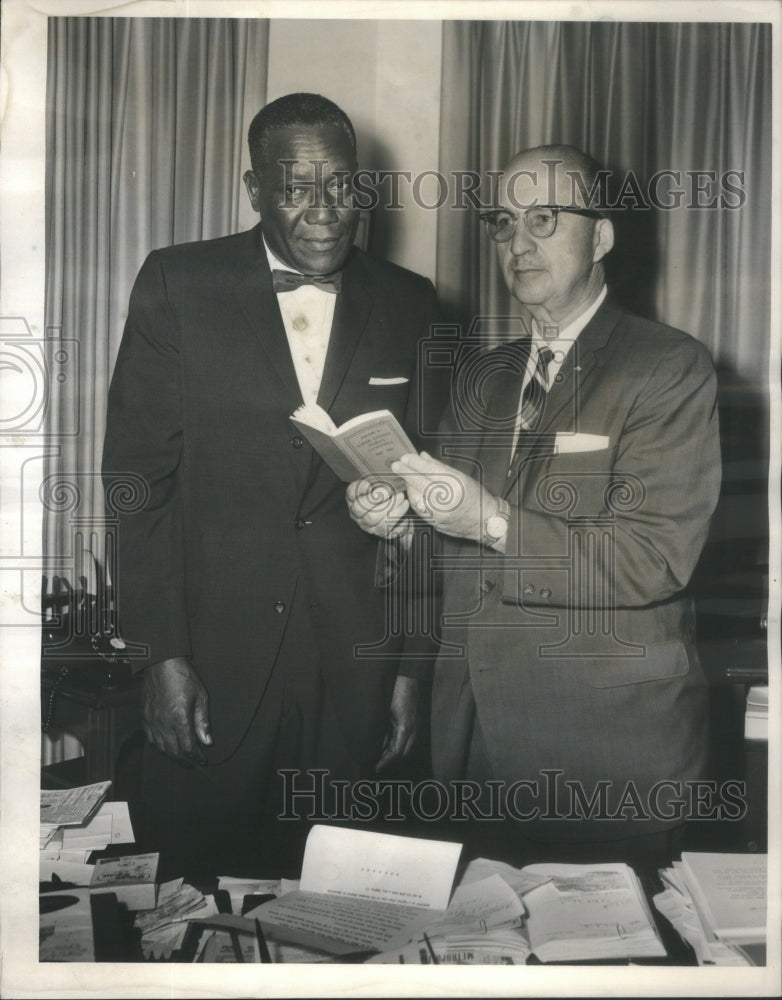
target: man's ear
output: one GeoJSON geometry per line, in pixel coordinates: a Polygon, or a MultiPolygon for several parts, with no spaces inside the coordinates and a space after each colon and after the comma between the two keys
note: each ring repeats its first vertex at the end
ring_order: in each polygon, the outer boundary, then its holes
{"type": "Polygon", "coordinates": [[[608,219],[599,219],[595,226],[593,236],[593,263],[596,263],[604,258],[614,246],[614,230],[613,223],[608,219]]]}
{"type": "Polygon", "coordinates": [[[257,212],[261,212],[260,199],[260,181],[254,170],[250,169],[245,172],[243,179],[253,210],[257,212]]]}

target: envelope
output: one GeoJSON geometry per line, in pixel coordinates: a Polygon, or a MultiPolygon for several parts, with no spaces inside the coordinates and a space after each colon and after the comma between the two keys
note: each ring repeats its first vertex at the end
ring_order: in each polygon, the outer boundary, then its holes
{"type": "Polygon", "coordinates": [[[408,383],[409,379],[405,377],[391,377],[387,378],[379,377],[369,377],[369,385],[383,386],[390,385],[398,385],[408,383]]]}
{"type": "Polygon", "coordinates": [[[609,443],[609,436],[584,433],[557,432],[555,439],[555,451],[559,454],[590,452],[608,449],[609,443]]]}

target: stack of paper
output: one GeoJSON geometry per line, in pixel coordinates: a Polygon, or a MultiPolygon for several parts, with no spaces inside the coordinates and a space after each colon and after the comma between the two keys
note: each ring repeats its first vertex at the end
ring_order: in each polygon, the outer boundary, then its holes
{"type": "Polygon", "coordinates": [[[745,729],[744,733],[745,739],[768,741],[768,686],[751,686],[747,694],[745,716],[745,729]]]}
{"type": "Polygon", "coordinates": [[[681,935],[692,947],[700,965],[751,965],[755,962],[758,945],[766,945],[767,856],[758,854],[732,854],[684,852],[681,861],[659,872],[666,888],[664,892],[654,897],[655,906],[666,916],[681,935]]]}
{"type": "Polygon", "coordinates": [[[206,897],[196,889],[180,879],[161,884],[158,890],[156,907],[138,914],[135,919],[135,926],[140,930],[142,950],[146,958],[169,958],[173,950],[181,946],[187,927],[187,922],[190,918],[211,916],[216,913],[214,897],[206,897]]]}
{"type": "Polygon", "coordinates": [[[41,824],[55,827],[60,826],[77,826],[85,824],[95,813],[108,792],[111,782],[106,780],[95,784],[60,790],[41,790],[40,797],[41,824]]]}
{"type": "Polygon", "coordinates": [[[640,884],[633,870],[621,862],[589,865],[541,864],[527,866],[523,871],[528,874],[548,877],[548,881],[525,895],[524,900],[529,912],[526,925],[531,950],[540,961],[573,961],[641,957],[662,957],[666,954],[640,884]]]}
{"type": "MultiPolygon", "coordinates": [[[[39,877],[41,881],[51,881],[54,874],[62,881],[81,886],[89,886],[92,878],[94,866],[86,863],[92,851],[105,849],[111,845],[135,843],[127,802],[104,802],[92,813],[89,820],[79,825],[47,824],[45,838],[42,828],[39,877]]],[[[61,795],[61,793],[41,792],[43,808],[43,796],[61,795]]],[[[48,808],[55,810],[55,816],[60,807],[55,801],[48,808]]],[[[80,793],[85,789],[69,789],[66,793],[80,793]]],[[[88,788],[109,787],[106,781],[99,786],[85,786],[88,788]]]]}
{"type": "Polygon", "coordinates": [[[486,876],[472,880],[457,887],[445,913],[427,923],[411,942],[372,958],[372,962],[458,964],[524,964],[530,953],[528,942],[521,929],[526,912],[520,896],[499,873],[494,872],[486,876]]]}

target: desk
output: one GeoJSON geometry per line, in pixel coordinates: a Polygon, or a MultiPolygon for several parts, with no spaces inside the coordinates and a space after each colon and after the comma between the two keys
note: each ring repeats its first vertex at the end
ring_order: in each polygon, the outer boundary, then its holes
{"type": "MultiPolygon", "coordinates": [[[[133,922],[133,914],[118,904],[115,894],[91,896],[95,962],[146,962],[142,955],[140,934],[133,922]]],[[[638,873],[654,921],[667,954],[663,957],[638,957],[631,959],[610,959],[544,963],[548,965],[597,965],[690,966],[697,966],[694,953],[666,919],[654,908],[652,896],[661,890],[662,885],[656,872],[650,870],[638,873]]],[[[214,894],[219,913],[232,913],[229,892],[217,890],[217,879],[195,886],[200,892],[214,894]]],[[[326,958],[325,954],[308,960],[336,964],[354,964],[363,962],[370,953],[357,951],[354,955],[326,958]]],[[[191,962],[193,957],[185,957],[184,953],[175,952],[166,962],[191,962]]],[[[254,903],[246,896],[245,901],[250,910],[267,897],[257,897],[254,903]]],[[[543,964],[531,955],[526,964],[538,965],[543,964]]],[[[279,947],[270,943],[269,947],[276,954],[279,947]]],[[[297,956],[294,962],[300,963],[308,961],[297,956]]],[[[53,891],[47,885],[47,895],[53,891]]],[[[54,895],[63,894],[54,889],[54,895]]]]}
{"type": "Polygon", "coordinates": [[[54,787],[67,787],[73,784],[88,784],[107,779],[114,781],[117,758],[122,744],[141,727],[139,708],[140,679],[114,668],[112,673],[99,657],[89,659],[47,658],[41,672],[41,695],[42,719],[74,734],[83,744],[85,753],[81,766],[71,761],[63,762],[70,767],[54,765],[42,770],[54,787]],[[58,680],[62,666],[67,668],[68,675],[58,680]]]}

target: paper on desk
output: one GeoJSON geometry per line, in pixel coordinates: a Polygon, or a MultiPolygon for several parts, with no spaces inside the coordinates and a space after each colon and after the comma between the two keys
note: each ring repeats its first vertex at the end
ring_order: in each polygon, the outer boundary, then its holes
{"type": "Polygon", "coordinates": [[[445,914],[427,925],[427,933],[442,936],[468,931],[482,933],[504,924],[518,924],[524,914],[524,906],[516,893],[499,874],[494,874],[475,882],[458,886],[445,914]]]}
{"type": "Polygon", "coordinates": [[[227,876],[218,876],[218,889],[227,891],[231,900],[232,912],[240,915],[245,895],[261,895],[270,894],[276,896],[280,896],[280,880],[265,880],[242,878],[227,876]]]}
{"type": "Polygon", "coordinates": [[[111,844],[122,844],[135,843],[135,839],[127,802],[123,801],[105,802],[100,808],[97,815],[109,813],[111,817],[111,844]]]}
{"type": "Polygon", "coordinates": [[[71,850],[80,849],[101,850],[106,848],[112,841],[113,822],[111,813],[99,810],[89,822],[82,826],[67,827],[62,830],[62,843],[63,849],[71,850]]]}
{"type": "Polygon", "coordinates": [[[301,891],[342,896],[442,910],[447,908],[461,848],[460,844],[316,825],[309,834],[306,845],[300,884],[301,891]]]}
{"type": "Polygon", "coordinates": [[[53,893],[45,893],[40,896],[39,941],[39,961],[95,961],[90,894],[88,889],[74,889],[53,893]]]}
{"type": "Polygon", "coordinates": [[[39,853],[41,861],[58,861],[73,862],[82,864],[86,864],[92,852],[92,849],[73,849],[51,848],[47,847],[39,853]]]}
{"type": "Polygon", "coordinates": [[[40,790],[40,822],[47,825],[64,826],[81,825],[87,821],[105,797],[111,785],[111,780],[69,789],[51,790],[40,790]]]}
{"type": "Polygon", "coordinates": [[[300,891],[295,891],[280,898],[260,905],[245,915],[260,920],[266,932],[277,938],[309,948],[315,948],[341,955],[361,950],[384,950],[409,939],[426,926],[432,919],[433,909],[379,902],[369,899],[300,891]]]}
{"type": "Polygon", "coordinates": [[[410,942],[399,948],[383,952],[368,959],[366,964],[434,964],[430,953],[433,952],[439,964],[474,965],[524,965],[530,954],[529,944],[520,929],[498,929],[478,940],[473,936],[440,938],[436,936],[430,939],[428,944],[422,939],[410,942]]]}
{"type": "Polygon", "coordinates": [[[47,858],[41,856],[39,863],[39,880],[43,882],[52,881],[54,875],[63,882],[78,886],[89,886],[95,869],[94,865],[81,862],[60,859],[59,857],[47,858]]]}
{"type": "Polygon", "coordinates": [[[525,900],[529,913],[526,925],[532,949],[541,961],[574,960],[607,957],[665,955],[665,950],[656,931],[652,916],[635,875],[626,865],[609,863],[588,866],[553,864],[528,866],[528,871],[547,874],[553,880],[530,892],[525,900]]]}
{"type": "Polygon", "coordinates": [[[309,834],[306,846],[299,891],[291,892],[252,911],[269,929],[272,935],[310,947],[319,947],[340,954],[359,949],[380,950],[406,940],[447,907],[461,845],[335,827],[315,826],[309,834]]]}
{"type": "Polygon", "coordinates": [[[203,895],[195,888],[187,884],[182,884],[180,879],[180,885],[174,890],[167,890],[164,895],[164,886],[159,887],[157,905],[154,909],[144,911],[136,916],[135,925],[144,934],[165,925],[185,920],[192,916],[199,915],[203,916],[208,915],[208,905],[203,895]]]}
{"type": "Polygon", "coordinates": [[[460,880],[459,887],[465,886],[495,874],[499,875],[515,892],[522,895],[550,880],[550,875],[535,873],[515,868],[504,862],[482,858],[478,858],[469,862],[460,880]]]}

